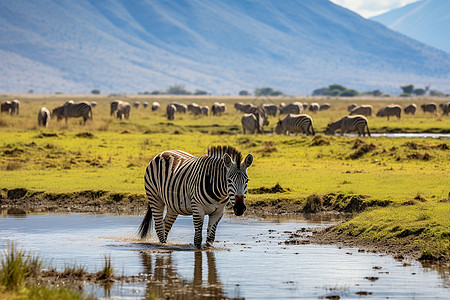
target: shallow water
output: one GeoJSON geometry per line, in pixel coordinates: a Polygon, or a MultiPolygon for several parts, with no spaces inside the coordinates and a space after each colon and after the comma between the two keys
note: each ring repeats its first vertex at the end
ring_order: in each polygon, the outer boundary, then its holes
{"type": "Polygon", "coordinates": [[[234,298],[257,299],[320,298],[337,295],[342,298],[393,299],[419,299],[423,298],[450,299],[450,284],[449,271],[423,267],[420,263],[412,261],[398,261],[389,256],[360,252],[356,249],[309,244],[301,245],[284,244],[296,230],[307,236],[310,228],[329,226],[334,221],[300,220],[263,220],[225,217],[219,224],[214,249],[197,252],[193,245],[193,226],[191,217],[179,217],[170,232],[168,245],[162,246],[152,239],[142,243],[135,234],[143,216],[92,215],[86,214],[47,214],[22,217],[5,216],[0,218],[0,248],[4,248],[11,242],[24,249],[40,255],[48,263],[60,270],[68,266],[84,266],[89,272],[96,272],[102,269],[105,255],[110,256],[117,275],[139,275],[147,278],[146,282],[136,283],[117,283],[109,290],[96,286],[86,286],[85,291],[101,298],[108,296],[117,299],[141,299],[151,294],[164,298],[189,299],[209,298],[214,299],[234,298]]]}

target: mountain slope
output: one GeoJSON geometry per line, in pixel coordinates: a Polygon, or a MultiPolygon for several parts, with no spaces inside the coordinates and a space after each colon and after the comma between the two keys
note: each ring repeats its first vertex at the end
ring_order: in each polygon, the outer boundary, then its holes
{"type": "Polygon", "coordinates": [[[385,25],[391,29],[397,31],[424,43],[450,53],[450,1],[446,0],[423,0],[405,6],[371,18],[371,19],[379,22],[385,25]]]}
{"type": "Polygon", "coordinates": [[[24,92],[30,89],[39,92],[89,93],[94,87],[105,93],[135,93],[144,91],[163,90],[174,84],[182,84],[189,90],[202,89],[216,94],[235,93],[242,89],[252,90],[258,87],[270,86],[289,94],[309,94],[313,89],[333,83],[338,83],[361,90],[378,88],[388,92],[395,91],[403,84],[431,85],[442,90],[450,88],[446,84],[450,78],[450,56],[392,31],[377,23],[363,18],[326,0],[302,1],[251,0],[180,0],[176,1],[154,0],[133,1],[123,0],[17,0],[0,2],[0,92],[24,92]]]}

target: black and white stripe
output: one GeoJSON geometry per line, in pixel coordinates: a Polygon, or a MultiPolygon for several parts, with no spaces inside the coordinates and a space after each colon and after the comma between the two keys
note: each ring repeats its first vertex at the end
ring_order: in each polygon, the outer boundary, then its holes
{"type": "Polygon", "coordinates": [[[42,107],[39,111],[38,116],[38,124],[39,126],[43,126],[48,127],[50,120],[50,112],[46,107],[42,107]]]}
{"type": "Polygon", "coordinates": [[[242,215],[246,209],[244,199],[246,195],[248,178],[247,169],[253,162],[253,157],[250,153],[241,163],[242,154],[234,148],[227,146],[211,147],[207,154],[197,157],[183,151],[178,150],[164,151],[155,156],[146,168],[145,177],[145,190],[149,202],[147,212],[140,226],[139,231],[141,238],[145,238],[150,228],[153,217],[157,235],[161,243],[165,243],[169,232],[178,215],[192,215],[195,229],[194,243],[197,248],[201,248],[203,222],[205,215],[209,215],[209,222],[207,232],[207,245],[211,245],[214,241],[216,228],[223,214],[224,208],[228,201],[232,203],[235,214],[242,215]]]}
{"type": "Polygon", "coordinates": [[[69,117],[74,118],[83,117],[84,123],[85,124],[87,120],[88,119],[92,119],[92,108],[90,104],[90,103],[84,101],[79,103],[73,103],[73,101],[69,101],[63,105],[53,109],[52,114],[56,116],[58,121],[62,119],[63,118],[65,118],[67,124],[67,122],[69,117]]]}
{"type": "Polygon", "coordinates": [[[358,132],[358,136],[365,136],[365,130],[367,127],[367,133],[370,137],[370,132],[369,130],[367,118],[361,115],[357,115],[355,116],[347,116],[335,122],[329,123],[325,131],[325,134],[333,135],[335,131],[341,129],[341,136],[346,132],[358,132]]]}
{"type": "Polygon", "coordinates": [[[275,133],[278,134],[295,133],[299,133],[303,132],[308,135],[315,135],[315,131],[314,131],[312,118],[306,114],[299,114],[301,115],[293,114],[288,114],[284,119],[279,121],[275,129],[275,133]]]}

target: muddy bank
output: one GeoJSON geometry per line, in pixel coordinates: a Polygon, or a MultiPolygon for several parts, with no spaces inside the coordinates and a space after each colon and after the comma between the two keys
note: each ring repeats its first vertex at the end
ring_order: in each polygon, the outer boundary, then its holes
{"type": "MultiPolygon", "coordinates": [[[[19,188],[15,189],[0,189],[0,214],[12,214],[12,215],[41,212],[109,213],[120,214],[144,214],[147,206],[147,201],[144,195],[121,193],[114,193],[103,191],[84,191],[69,193],[50,193],[31,191],[24,189],[19,188]]],[[[268,201],[248,201],[246,216],[251,217],[279,217],[286,216],[292,218],[306,214],[313,215],[318,218],[325,215],[334,214],[344,215],[349,220],[355,213],[363,211],[368,207],[379,206],[389,206],[391,202],[371,200],[368,195],[348,195],[331,193],[324,195],[318,195],[314,194],[296,201],[284,199],[280,199],[268,201]]],[[[288,241],[290,243],[297,243],[334,244],[344,247],[353,247],[360,248],[360,251],[365,251],[390,254],[397,258],[409,258],[436,261],[444,263],[450,263],[450,256],[432,257],[424,257],[422,249],[406,246],[407,242],[401,239],[382,241],[365,240],[339,232],[333,226],[323,231],[314,232],[306,237],[300,235],[288,241]]],[[[271,188],[260,188],[249,192],[250,194],[267,193],[280,193],[280,197],[286,191],[278,185],[271,188]]],[[[232,216],[232,208],[228,207],[230,214],[232,216]]]]}

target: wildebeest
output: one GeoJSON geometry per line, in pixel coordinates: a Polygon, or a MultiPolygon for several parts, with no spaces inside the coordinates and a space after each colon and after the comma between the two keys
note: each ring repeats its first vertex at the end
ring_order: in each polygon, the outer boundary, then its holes
{"type": "Polygon", "coordinates": [[[347,132],[358,132],[358,136],[365,136],[365,130],[367,127],[367,133],[370,137],[370,132],[369,130],[367,118],[361,115],[356,115],[354,116],[347,116],[335,122],[330,123],[326,126],[325,134],[332,135],[334,134],[336,130],[340,130],[342,135],[347,132]]]}
{"type": "Polygon", "coordinates": [[[309,111],[315,113],[318,111],[319,111],[320,107],[320,105],[318,103],[314,102],[315,103],[311,103],[309,107],[309,111]]]}
{"type": "Polygon", "coordinates": [[[1,113],[6,112],[6,113],[10,113],[11,109],[11,101],[6,101],[2,103],[1,104],[1,113]]]}
{"type": "Polygon", "coordinates": [[[410,104],[406,107],[404,109],[405,114],[410,114],[415,115],[415,113],[417,109],[417,105],[413,103],[411,104],[410,104]]]}
{"type": "Polygon", "coordinates": [[[117,109],[117,118],[121,119],[121,121],[124,117],[128,120],[130,115],[131,107],[130,103],[125,101],[121,101],[118,106],[117,109]]]}
{"type": "Polygon", "coordinates": [[[376,115],[378,117],[387,117],[387,119],[388,121],[390,116],[396,116],[398,120],[399,119],[401,118],[401,112],[402,110],[400,106],[398,105],[391,104],[379,110],[376,115]]]}
{"type": "Polygon", "coordinates": [[[212,106],[211,110],[213,115],[220,115],[225,112],[227,108],[225,103],[221,103],[215,102],[212,106]]]}
{"type": "Polygon", "coordinates": [[[186,113],[187,111],[187,105],[182,103],[170,103],[175,106],[177,114],[178,113],[186,113]]]}
{"type": "Polygon", "coordinates": [[[50,112],[46,107],[43,107],[39,110],[38,115],[38,124],[39,126],[43,126],[48,127],[50,120],[51,116],[50,112]]]}
{"type": "Polygon", "coordinates": [[[294,133],[297,134],[303,132],[307,135],[315,135],[315,131],[314,131],[312,118],[306,114],[289,114],[282,120],[278,121],[275,129],[275,133],[278,134],[294,133]]]}
{"type": "Polygon", "coordinates": [[[152,107],[151,110],[154,111],[159,111],[161,108],[159,103],[155,101],[155,102],[152,103],[152,107]]]}
{"type": "Polygon", "coordinates": [[[168,121],[169,120],[174,120],[175,114],[177,110],[176,106],[173,104],[168,104],[166,108],[166,113],[168,121]]]}
{"type": "Polygon", "coordinates": [[[119,103],[123,101],[120,100],[115,100],[111,102],[110,107],[110,116],[114,116],[113,115],[117,110],[119,103]]]}
{"type": "Polygon", "coordinates": [[[443,103],[439,104],[439,106],[442,110],[443,111],[443,115],[447,116],[449,114],[450,110],[450,102],[446,102],[448,103],[443,103]]]}
{"type": "Polygon", "coordinates": [[[279,111],[280,109],[280,114],[301,114],[303,110],[303,104],[299,102],[294,102],[284,106],[283,107],[280,103],[279,111]]]}
{"type": "Polygon", "coordinates": [[[434,103],[424,103],[426,104],[422,104],[421,107],[424,113],[429,112],[435,114],[437,113],[437,105],[434,103]]]}
{"type": "Polygon", "coordinates": [[[276,116],[278,109],[278,107],[274,104],[262,104],[262,105],[265,110],[267,114],[267,115],[272,116],[276,116]]]}
{"type": "Polygon", "coordinates": [[[372,115],[373,107],[370,105],[361,105],[361,106],[353,108],[350,112],[349,115],[362,115],[367,117],[372,115]]]}
{"type": "Polygon", "coordinates": [[[16,99],[11,102],[11,112],[12,116],[14,114],[18,115],[19,113],[20,101],[16,99]]]}
{"type": "Polygon", "coordinates": [[[190,103],[192,104],[188,104],[187,109],[188,111],[197,116],[198,115],[200,115],[202,113],[201,106],[199,106],[199,105],[195,103],[190,103]]]}
{"type": "Polygon", "coordinates": [[[320,111],[327,110],[331,108],[331,105],[328,103],[322,103],[324,104],[320,104],[320,108],[319,109],[320,111]]]}
{"type": "Polygon", "coordinates": [[[83,117],[84,125],[88,119],[93,119],[92,112],[92,108],[89,102],[83,101],[84,102],[75,103],[68,101],[64,105],[57,107],[52,111],[52,115],[56,115],[58,121],[65,118],[67,124],[69,118],[74,118],[83,117]]]}

